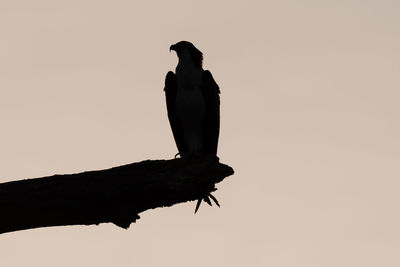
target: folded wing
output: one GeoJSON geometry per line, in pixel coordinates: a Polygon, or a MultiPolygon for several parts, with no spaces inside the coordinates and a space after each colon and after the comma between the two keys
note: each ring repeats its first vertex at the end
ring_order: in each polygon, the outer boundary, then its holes
{"type": "Polygon", "coordinates": [[[220,122],[220,99],[219,94],[220,92],[219,87],[215,81],[210,71],[206,70],[202,76],[202,91],[206,104],[206,110],[204,122],[204,153],[207,154],[217,155],[218,140],[219,136],[220,122]]]}
{"type": "Polygon", "coordinates": [[[177,85],[176,78],[175,74],[170,70],[167,74],[165,81],[165,86],[164,90],[165,92],[167,109],[168,117],[173,134],[175,142],[177,146],[178,150],[181,155],[186,151],[186,147],[184,142],[182,124],[180,123],[176,113],[176,103],[177,85]]]}

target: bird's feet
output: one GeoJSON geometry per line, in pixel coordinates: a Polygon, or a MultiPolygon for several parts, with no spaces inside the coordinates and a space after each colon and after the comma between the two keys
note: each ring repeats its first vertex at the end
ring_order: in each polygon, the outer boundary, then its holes
{"type": "Polygon", "coordinates": [[[199,198],[196,205],[195,212],[195,214],[198,210],[203,199],[208,205],[212,206],[212,202],[211,202],[212,199],[219,208],[220,206],[220,205],[217,199],[210,193],[209,193],[202,198],[199,198]],[[211,200],[210,199],[211,197],[211,200]]]}

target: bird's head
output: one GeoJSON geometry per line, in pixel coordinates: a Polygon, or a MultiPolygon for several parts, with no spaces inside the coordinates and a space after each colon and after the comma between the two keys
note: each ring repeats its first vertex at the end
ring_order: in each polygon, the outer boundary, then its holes
{"type": "Polygon", "coordinates": [[[176,52],[179,59],[180,58],[186,53],[189,54],[194,64],[198,66],[198,67],[202,67],[203,55],[201,51],[196,48],[193,44],[187,41],[181,41],[177,43],[170,46],[170,51],[172,50],[176,52]]]}

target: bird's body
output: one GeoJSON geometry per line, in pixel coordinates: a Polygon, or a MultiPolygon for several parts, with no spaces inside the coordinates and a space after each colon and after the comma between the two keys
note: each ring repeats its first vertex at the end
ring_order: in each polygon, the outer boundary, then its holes
{"type": "Polygon", "coordinates": [[[202,69],[202,53],[189,42],[182,41],[169,48],[177,52],[179,60],[175,73],[169,72],[166,77],[165,88],[168,116],[175,140],[181,157],[204,156],[216,156],[219,132],[219,87],[215,82],[210,72],[202,69]]]}
{"type": "Polygon", "coordinates": [[[201,91],[201,81],[203,70],[204,69],[196,67],[192,62],[188,50],[186,50],[180,59],[175,72],[176,74],[177,87],[176,96],[176,110],[177,118],[180,122],[182,128],[184,141],[187,147],[187,150],[193,154],[200,152],[203,145],[203,128],[204,126],[202,122],[204,118],[206,106],[205,105],[205,101],[201,91]]]}

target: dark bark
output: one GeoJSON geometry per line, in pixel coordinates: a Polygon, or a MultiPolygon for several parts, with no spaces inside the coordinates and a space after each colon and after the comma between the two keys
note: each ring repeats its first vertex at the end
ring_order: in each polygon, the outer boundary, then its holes
{"type": "Polygon", "coordinates": [[[233,169],[226,165],[219,163],[217,159],[174,159],[172,160],[150,160],[98,171],[92,171],[75,174],[57,175],[41,178],[14,181],[0,184],[0,233],[50,226],[71,225],[87,225],[111,222],[123,228],[128,228],[131,223],[136,221],[140,212],[153,208],[170,206],[174,204],[198,199],[217,189],[214,185],[233,173],[233,169]]]}

